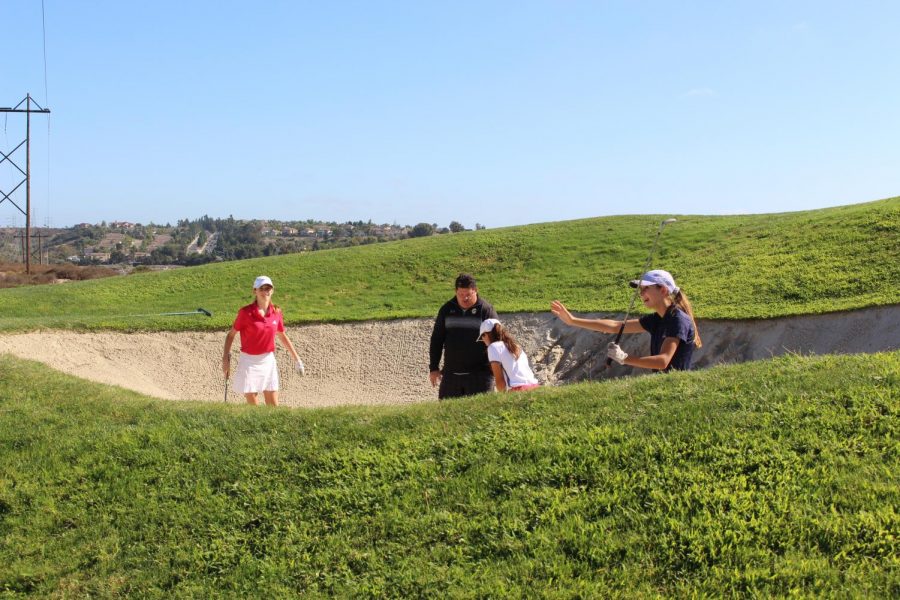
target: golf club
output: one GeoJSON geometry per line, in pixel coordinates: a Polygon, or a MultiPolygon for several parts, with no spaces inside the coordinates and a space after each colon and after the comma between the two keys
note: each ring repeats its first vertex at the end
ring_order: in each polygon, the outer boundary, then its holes
{"type": "MultiPolygon", "coordinates": [[[[651,250],[642,270],[638,275],[637,280],[640,280],[641,276],[646,273],[650,266],[660,238],[663,229],[666,225],[678,221],[674,218],[670,218],[661,222],[651,250]]],[[[625,328],[625,324],[632,310],[636,300],[640,293],[640,284],[636,287],[627,311],[624,316],[622,322],[615,339],[615,343],[619,344],[625,328]]],[[[612,364],[612,358],[607,358],[605,365],[608,367],[612,364]]]]}
{"type": "Polygon", "coordinates": [[[131,317],[145,317],[168,316],[193,315],[198,315],[202,314],[208,317],[212,317],[212,313],[203,308],[198,308],[194,311],[182,312],[154,313],[155,314],[143,314],[125,315],[131,317]]]}

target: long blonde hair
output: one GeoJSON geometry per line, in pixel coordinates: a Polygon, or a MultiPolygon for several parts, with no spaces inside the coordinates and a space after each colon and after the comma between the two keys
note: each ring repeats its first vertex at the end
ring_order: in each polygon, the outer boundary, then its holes
{"type": "Polygon", "coordinates": [[[684,293],[679,288],[675,293],[670,295],[672,305],[684,311],[691,319],[694,329],[695,338],[694,343],[697,348],[702,347],[702,343],[690,301],[684,293]]]}

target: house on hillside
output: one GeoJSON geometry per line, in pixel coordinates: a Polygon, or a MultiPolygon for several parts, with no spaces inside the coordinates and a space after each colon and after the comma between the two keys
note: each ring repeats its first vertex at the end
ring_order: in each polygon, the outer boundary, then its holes
{"type": "Polygon", "coordinates": [[[109,262],[112,254],[105,252],[91,252],[89,253],[85,252],[85,258],[89,260],[101,262],[109,262]]]}

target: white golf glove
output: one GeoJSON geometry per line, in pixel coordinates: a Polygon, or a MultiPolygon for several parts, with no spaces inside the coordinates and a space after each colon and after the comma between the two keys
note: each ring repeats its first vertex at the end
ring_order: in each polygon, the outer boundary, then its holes
{"type": "Polygon", "coordinates": [[[623,351],[618,344],[612,342],[608,344],[607,357],[619,364],[622,365],[629,355],[623,351]]]}
{"type": "Polygon", "coordinates": [[[304,364],[302,360],[298,358],[298,359],[295,365],[295,369],[298,375],[302,376],[305,375],[305,369],[304,364]]]}

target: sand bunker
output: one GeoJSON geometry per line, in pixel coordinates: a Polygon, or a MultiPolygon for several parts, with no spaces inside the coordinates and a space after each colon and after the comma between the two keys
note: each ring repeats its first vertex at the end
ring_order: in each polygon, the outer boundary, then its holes
{"type": "MultiPolygon", "coordinates": [[[[351,324],[290,327],[287,332],[307,366],[307,375],[301,378],[292,371],[290,357],[281,349],[278,354],[281,382],[281,405],[311,407],[364,404],[373,405],[414,403],[436,399],[437,394],[428,381],[428,345],[433,319],[409,319],[351,324]]],[[[44,331],[0,336],[0,351],[45,363],[52,368],[90,380],[120,386],[160,398],[224,402],[225,382],[219,367],[225,333],[166,333],[138,334],[44,331]]],[[[789,352],[808,354],[873,352],[900,348],[900,305],[824,315],[754,321],[699,321],[699,326],[705,346],[695,354],[697,367],[765,358],[789,352]]],[[[534,314],[501,315],[502,319],[523,345],[540,380],[550,385],[587,379],[598,379],[632,373],[630,367],[604,368],[604,349],[611,337],[565,326],[549,313],[534,314]]],[[[627,336],[624,346],[627,352],[647,353],[647,335],[627,336]]],[[[228,402],[239,403],[244,399],[229,389],[228,402]]]]}

